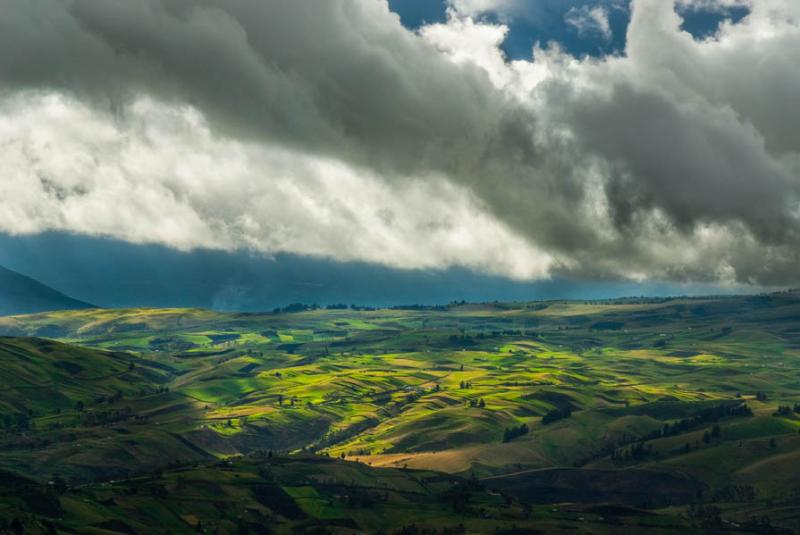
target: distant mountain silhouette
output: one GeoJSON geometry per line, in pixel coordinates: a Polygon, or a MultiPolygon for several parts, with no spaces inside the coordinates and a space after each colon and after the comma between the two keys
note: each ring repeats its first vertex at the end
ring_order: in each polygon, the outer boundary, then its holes
{"type": "Polygon", "coordinates": [[[55,310],[60,310],[94,308],[93,305],[71,298],[54,289],[28,277],[0,266],[0,315],[8,315],[32,313],[55,310]]]}

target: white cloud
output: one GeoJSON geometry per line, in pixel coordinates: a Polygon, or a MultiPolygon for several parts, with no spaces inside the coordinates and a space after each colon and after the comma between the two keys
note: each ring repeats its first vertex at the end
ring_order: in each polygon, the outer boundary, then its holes
{"type": "Polygon", "coordinates": [[[579,36],[584,37],[593,37],[598,36],[609,42],[613,38],[613,34],[609,20],[609,13],[606,7],[602,6],[590,6],[586,5],[584,6],[571,8],[565,15],[565,22],[576,30],[579,36]]]}
{"type": "Polygon", "coordinates": [[[479,16],[486,13],[495,13],[504,16],[510,15],[519,10],[520,6],[521,0],[448,0],[449,5],[457,14],[472,17],[479,16]]]}
{"type": "Polygon", "coordinates": [[[750,3],[750,0],[676,0],[676,4],[680,7],[684,8],[708,10],[711,11],[720,11],[734,7],[749,7],[750,3]]]}
{"type": "Polygon", "coordinates": [[[451,12],[446,23],[426,25],[420,29],[420,35],[451,61],[457,64],[473,64],[486,71],[495,86],[519,98],[521,102],[529,98],[530,91],[549,73],[545,62],[515,61],[508,62],[500,47],[508,34],[508,27],[502,24],[478,23],[471,18],[451,12]]]}
{"type": "Polygon", "coordinates": [[[57,93],[24,94],[0,100],[0,160],[4,165],[4,178],[0,183],[0,232],[31,233],[50,229],[116,237],[136,243],[158,243],[181,249],[201,247],[225,249],[247,248],[267,254],[286,252],[368,262],[403,268],[437,268],[456,264],[491,273],[523,279],[546,276],[554,258],[538,250],[490,215],[468,191],[434,175],[389,183],[375,178],[371,172],[333,159],[216,137],[199,111],[186,106],[174,107],[142,97],[114,118],[57,93]]]}

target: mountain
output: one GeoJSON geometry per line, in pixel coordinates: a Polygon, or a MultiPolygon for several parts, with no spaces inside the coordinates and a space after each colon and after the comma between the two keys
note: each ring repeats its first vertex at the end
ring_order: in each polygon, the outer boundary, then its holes
{"type": "Polygon", "coordinates": [[[22,314],[56,310],[65,310],[95,308],[93,305],[74,299],[29,277],[23,275],[0,266],[0,315],[22,314]]]}

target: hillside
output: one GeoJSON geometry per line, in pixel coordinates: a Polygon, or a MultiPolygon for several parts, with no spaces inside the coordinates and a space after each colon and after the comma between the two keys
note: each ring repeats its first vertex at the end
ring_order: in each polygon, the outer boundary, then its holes
{"type": "Polygon", "coordinates": [[[24,314],[56,310],[69,310],[93,308],[93,305],[69,297],[31,278],[0,266],[0,315],[24,314]]]}
{"type": "Polygon", "coordinates": [[[130,397],[141,392],[154,391],[168,381],[169,375],[162,367],[153,366],[150,362],[128,353],[105,351],[75,346],[44,339],[0,337],[0,414],[8,416],[21,414],[36,417],[72,410],[78,403],[88,408],[101,399],[130,397]]]}
{"type": "MultiPolygon", "coordinates": [[[[314,455],[275,477],[310,522],[342,526],[376,527],[374,517],[337,506],[347,494],[331,479],[309,480],[309,475],[325,473],[317,462],[341,459],[328,467],[354,467],[379,479],[416,470],[474,482],[499,499],[509,495],[509,507],[548,511],[568,502],[576,514],[547,528],[567,530],[576,519],[609,517],[589,510],[611,504],[615,518],[646,508],[634,521],[667,529],[683,522],[740,525],[768,516],[772,526],[790,529],[800,527],[800,472],[800,294],[786,292],[761,296],[461,305],[370,310],[292,308],[293,312],[242,314],[184,309],[78,310],[0,318],[0,332],[17,336],[0,340],[0,356],[6,369],[0,376],[0,415],[5,427],[0,449],[0,468],[42,484],[58,474],[69,486],[87,490],[77,501],[96,504],[67,514],[72,527],[120,520],[134,510],[142,527],[166,487],[172,518],[189,531],[209,522],[231,533],[230,518],[206,507],[209,493],[258,500],[243,489],[261,485],[250,478],[268,450],[281,458],[314,455]],[[239,482],[227,487],[231,472],[218,460],[245,458],[239,482]],[[118,483],[104,491],[103,482],[135,481],[151,477],[146,485],[118,483]],[[713,509],[694,510],[696,501],[713,509]]],[[[436,501],[427,494],[443,522],[430,518],[430,526],[452,526],[452,504],[436,501]]],[[[296,528],[300,520],[247,505],[296,528]]],[[[605,524],[592,526],[592,532],[622,532],[605,524]]],[[[66,496],[62,508],[78,502],[66,496]]]]}

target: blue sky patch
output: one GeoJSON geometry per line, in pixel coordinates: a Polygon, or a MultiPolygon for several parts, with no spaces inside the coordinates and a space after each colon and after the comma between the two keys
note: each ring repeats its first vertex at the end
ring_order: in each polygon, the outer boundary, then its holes
{"type": "Polygon", "coordinates": [[[746,6],[732,6],[730,7],[721,7],[715,10],[694,8],[687,8],[679,9],[679,13],[684,20],[682,29],[688,32],[696,39],[704,39],[714,35],[723,21],[729,20],[737,24],[751,12],[746,6]]]}
{"type": "MultiPolygon", "coordinates": [[[[568,52],[577,56],[602,56],[624,50],[626,29],[630,18],[627,3],[611,0],[543,0],[522,6],[513,17],[508,17],[503,14],[488,13],[483,16],[484,20],[495,23],[502,22],[509,27],[509,33],[502,47],[509,59],[531,59],[533,46],[537,42],[543,43],[557,42],[568,52]],[[603,5],[607,10],[612,34],[610,39],[594,33],[582,34],[567,20],[570,10],[603,5]]],[[[392,10],[399,14],[403,24],[410,29],[418,29],[421,25],[445,21],[447,4],[446,0],[390,0],[389,3],[392,10]]]]}
{"type": "Polygon", "coordinates": [[[416,29],[423,25],[445,21],[447,4],[446,0],[389,0],[389,4],[391,9],[400,16],[402,24],[408,28],[416,29]]]}
{"type": "Polygon", "coordinates": [[[600,57],[611,54],[621,53],[625,46],[625,37],[630,18],[628,5],[607,1],[602,2],[581,0],[562,0],[557,2],[548,1],[532,4],[514,20],[508,21],[509,35],[503,47],[508,57],[512,59],[530,59],[533,45],[538,42],[544,45],[551,42],[557,43],[567,52],[577,57],[589,56],[600,57]],[[569,20],[574,20],[573,14],[599,6],[606,10],[611,33],[608,37],[596,32],[582,32],[569,20]]]}
{"type": "MultiPolygon", "coordinates": [[[[510,17],[506,14],[487,13],[483,19],[494,23],[502,22],[509,27],[509,33],[502,47],[509,59],[530,59],[535,42],[544,44],[555,42],[569,53],[577,57],[589,56],[602,57],[611,54],[620,54],[625,50],[627,28],[630,21],[630,2],[617,0],[540,0],[525,3],[510,17]],[[597,7],[604,8],[608,16],[610,35],[603,35],[599,32],[582,32],[571,21],[582,12],[597,7]]],[[[678,12],[684,19],[683,29],[698,39],[703,39],[714,34],[723,20],[739,21],[750,12],[744,5],[717,9],[683,8],[678,12]]],[[[400,15],[402,23],[410,29],[416,29],[423,25],[446,21],[447,0],[389,0],[390,8],[400,15]]]]}

